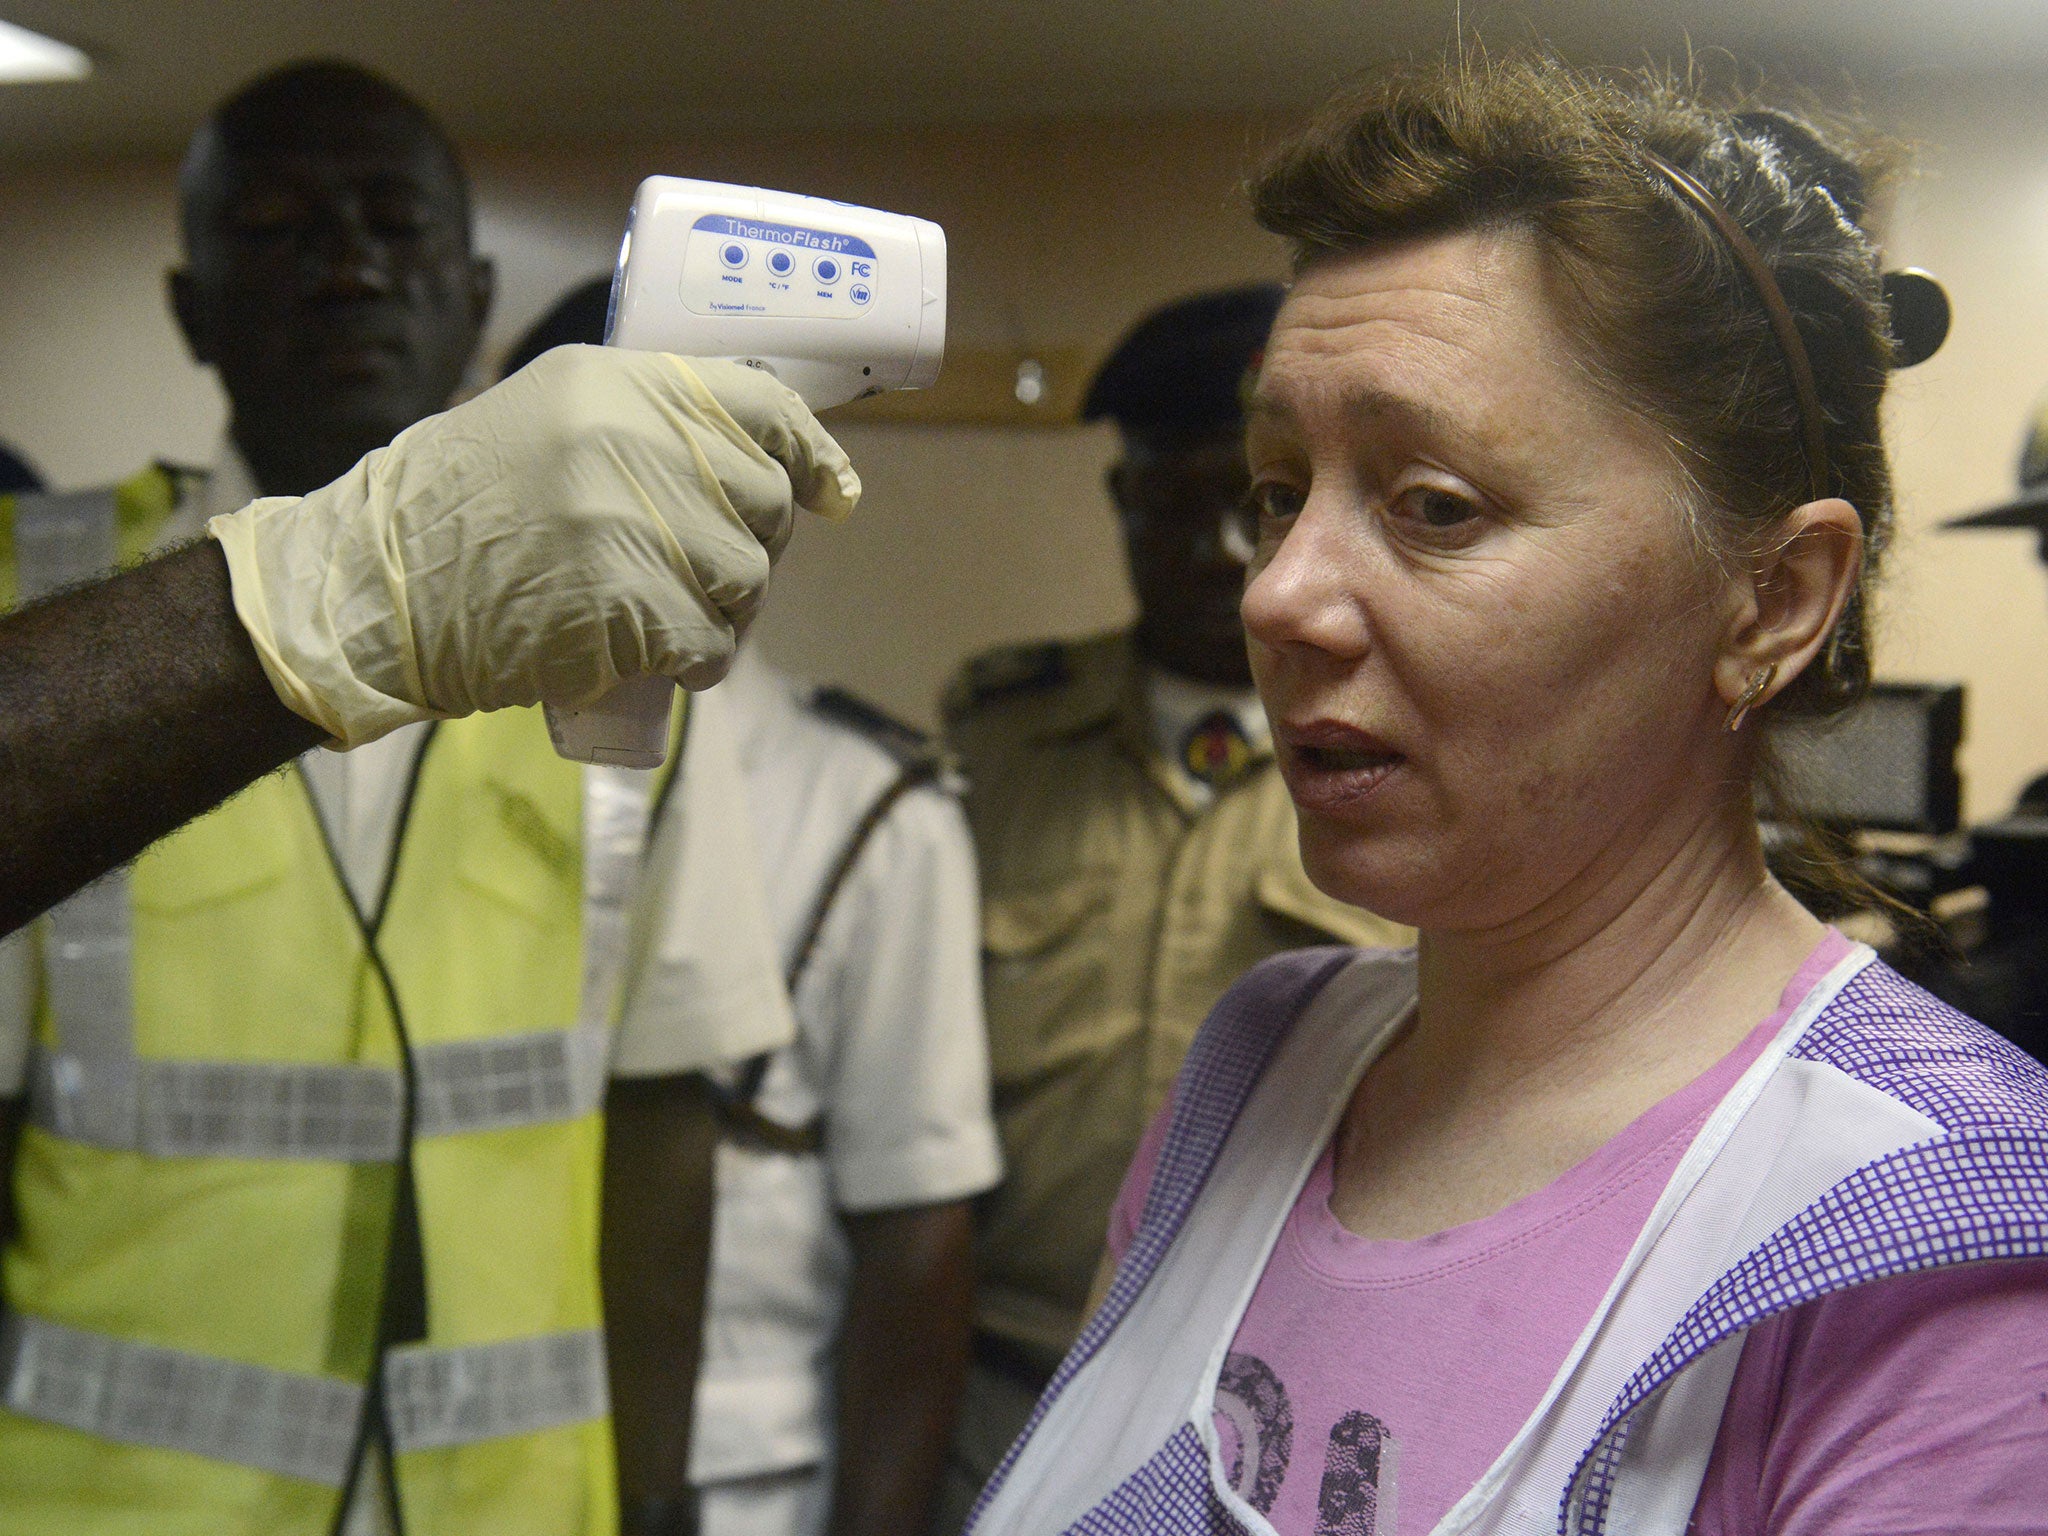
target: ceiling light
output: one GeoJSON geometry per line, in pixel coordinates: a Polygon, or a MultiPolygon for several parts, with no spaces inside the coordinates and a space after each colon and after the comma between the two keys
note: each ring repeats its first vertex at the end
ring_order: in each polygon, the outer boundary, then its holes
{"type": "Polygon", "coordinates": [[[79,49],[0,20],[0,82],[54,81],[83,79],[91,73],[92,66],[89,57],[79,49]]]}

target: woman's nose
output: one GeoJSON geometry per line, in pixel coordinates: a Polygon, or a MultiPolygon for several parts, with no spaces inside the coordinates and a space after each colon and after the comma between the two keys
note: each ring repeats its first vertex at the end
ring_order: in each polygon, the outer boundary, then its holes
{"type": "Polygon", "coordinates": [[[1311,496],[1263,565],[1256,567],[1242,600],[1241,615],[1248,635],[1256,643],[1274,650],[1310,649],[1349,659],[1362,655],[1370,642],[1363,606],[1362,572],[1356,542],[1344,537],[1344,522],[1323,499],[1311,496]]]}

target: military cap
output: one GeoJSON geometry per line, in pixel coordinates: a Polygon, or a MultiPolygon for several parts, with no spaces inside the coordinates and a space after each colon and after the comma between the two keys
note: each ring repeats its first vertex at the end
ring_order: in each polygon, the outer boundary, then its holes
{"type": "Polygon", "coordinates": [[[1990,508],[1946,521],[1942,526],[1947,529],[2004,528],[2031,528],[2048,535],[2048,396],[2035,409],[2022,450],[2018,473],[2020,490],[2017,498],[1990,508]]]}
{"type": "Polygon", "coordinates": [[[1094,377],[1081,409],[1083,420],[1110,419],[1132,434],[1205,432],[1234,425],[1243,419],[1243,386],[1247,373],[1257,366],[1285,289],[1273,282],[1209,293],[1180,300],[1148,315],[1127,334],[1094,377]]]}

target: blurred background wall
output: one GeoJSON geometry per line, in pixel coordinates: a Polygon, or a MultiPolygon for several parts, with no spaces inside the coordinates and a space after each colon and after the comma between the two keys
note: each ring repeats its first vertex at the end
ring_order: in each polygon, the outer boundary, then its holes
{"type": "MultiPolygon", "coordinates": [[[[948,227],[952,257],[950,350],[983,365],[1037,356],[1067,392],[1144,309],[1187,291],[1281,273],[1281,252],[1247,220],[1240,183],[1299,110],[1258,106],[1227,111],[1013,115],[1000,122],[840,123],[779,133],[761,125],[551,148],[539,127],[517,148],[474,135],[466,153],[478,188],[479,246],[497,259],[501,287],[481,372],[564,287],[609,268],[625,206],[638,177],[655,171],[780,185],[920,213],[948,227]]],[[[1928,265],[1949,283],[1958,315],[1947,347],[1896,385],[1892,419],[1903,512],[1880,641],[1886,676],[1968,683],[1967,815],[1997,815],[2048,757],[2048,580],[2025,533],[1933,536],[1936,521],[2007,494],[2026,417],[2048,382],[2048,125],[2040,79],[2024,72],[1947,69],[1861,88],[1863,109],[1910,143],[1915,157],[1888,224],[1891,260],[1928,265]]],[[[844,526],[803,528],[760,631],[768,652],[796,669],[853,686],[907,717],[929,721],[941,681],[968,652],[1002,641],[1100,630],[1126,618],[1130,603],[1101,476],[1113,444],[1101,428],[859,423],[839,427],[869,487],[860,516],[844,526]]],[[[162,274],[175,258],[174,158],[167,145],[150,151],[41,152],[0,168],[0,436],[26,450],[59,487],[104,483],[154,458],[205,464],[213,454],[224,412],[211,376],[189,364],[162,300],[162,274]]],[[[435,106],[433,80],[399,74],[435,106]]]]}

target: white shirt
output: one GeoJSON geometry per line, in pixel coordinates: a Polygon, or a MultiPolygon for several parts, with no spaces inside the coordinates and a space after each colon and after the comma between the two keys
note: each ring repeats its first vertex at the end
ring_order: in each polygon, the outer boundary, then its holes
{"type": "MultiPolygon", "coordinates": [[[[995,1184],[1001,1159],[990,1111],[975,864],[964,816],[949,793],[925,787],[903,797],[874,832],[835,903],[797,990],[798,1039],[774,1058],[755,1106],[790,1127],[823,1117],[824,1151],[816,1157],[720,1147],[711,1281],[691,1475],[698,1485],[821,1464],[830,1458],[833,1428],[833,1364],[850,1258],[835,1216],[964,1199],[995,1184]]],[[[728,679],[708,697],[731,702],[776,931],[785,963],[792,959],[824,882],[860,819],[897,778],[900,765],[873,740],[810,709],[809,694],[745,651],[728,679]]]]}
{"type": "MultiPolygon", "coordinates": [[[[782,983],[730,720],[723,704],[701,694],[694,701],[680,774],[651,850],[636,919],[638,960],[611,1060],[614,1076],[663,1076],[737,1060],[788,1042],[796,1027],[782,983]]],[[[411,770],[429,729],[419,724],[344,754],[317,748],[299,760],[311,797],[334,846],[344,882],[361,909],[374,904],[391,861],[411,770]]],[[[22,1092],[37,984],[33,926],[0,942],[0,1096],[22,1092]]],[[[158,537],[159,548],[200,536],[209,517],[245,506],[258,492],[238,453],[228,444],[201,488],[187,497],[158,537]]]]}

